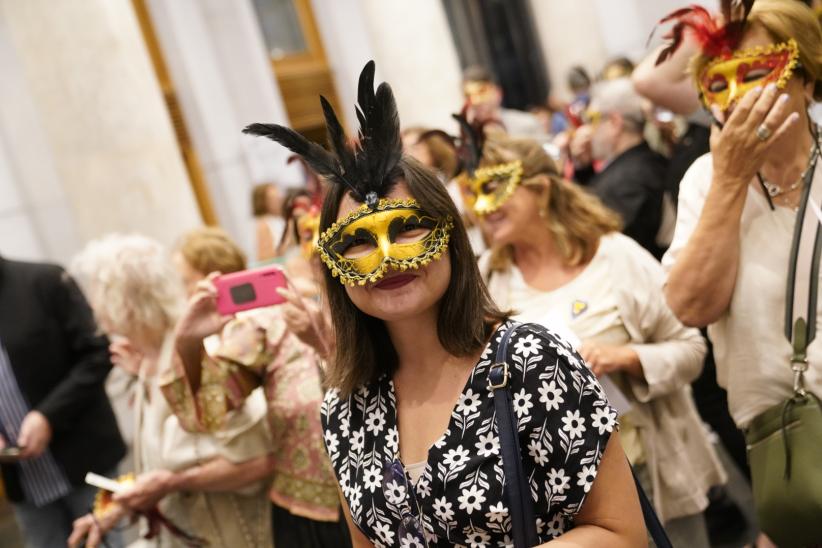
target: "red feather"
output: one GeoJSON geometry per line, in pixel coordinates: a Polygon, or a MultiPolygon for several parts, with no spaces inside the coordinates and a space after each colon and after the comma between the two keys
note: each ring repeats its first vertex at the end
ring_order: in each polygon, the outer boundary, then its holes
{"type": "Polygon", "coordinates": [[[674,25],[665,37],[668,43],[658,56],[656,64],[663,62],[671,56],[681,45],[685,32],[689,31],[698,44],[703,54],[710,57],[729,56],[737,46],[743,34],[747,17],[754,0],[741,0],[742,12],[740,18],[732,20],[732,0],[723,0],[722,5],[723,17],[726,23],[721,26],[717,24],[717,20],[703,7],[694,5],[674,11],[660,20],[658,25],[675,21],[674,25]]]}

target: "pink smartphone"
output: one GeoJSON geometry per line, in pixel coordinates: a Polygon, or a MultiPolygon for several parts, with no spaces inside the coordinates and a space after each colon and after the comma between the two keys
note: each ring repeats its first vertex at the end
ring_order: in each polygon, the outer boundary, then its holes
{"type": "Polygon", "coordinates": [[[285,299],[275,290],[288,285],[283,270],[278,266],[271,265],[265,267],[237,272],[217,277],[214,281],[217,292],[217,311],[223,315],[229,315],[241,311],[284,303],[285,299]]]}

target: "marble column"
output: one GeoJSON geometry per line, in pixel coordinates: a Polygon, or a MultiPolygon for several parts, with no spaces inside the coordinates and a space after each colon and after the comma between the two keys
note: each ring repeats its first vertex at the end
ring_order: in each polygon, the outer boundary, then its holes
{"type": "Polygon", "coordinates": [[[86,0],[82,2],[55,2],[48,0],[0,0],[0,58],[4,81],[0,95],[0,125],[4,155],[28,221],[38,239],[43,257],[64,261],[87,239],[112,231],[136,231],[169,243],[200,220],[164,103],[130,1],[126,0],[86,0]]]}
{"type": "Polygon", "coordinates": [[[299,169],[285,163],[289,154],[283,147],[264,139],[244,136],[241,129],[251,122],[270,122],[288,125],[287,114],[274,76],[251,0],[147,0],[153,24],[178,97],[187,127],[202,167],[220,223],[250,255],[253,247],[253,226],[251,212],[251,189],[255,183],[272,182],[285,186],[301,183],[303,175],[299,169]]]}

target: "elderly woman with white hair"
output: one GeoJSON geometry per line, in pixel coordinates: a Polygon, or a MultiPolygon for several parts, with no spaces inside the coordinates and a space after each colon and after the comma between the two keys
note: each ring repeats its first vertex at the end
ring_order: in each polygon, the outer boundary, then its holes
{"type": "Polygon", "coordinates": [[[586,114],[587,123],[591,128],[591,152],[594,159],[603,162],[605,167],[593,180],[589,187],[607,206],[620,214],[623,226],[623,233],[631,237],[658,259],[662,258],[667,242],[659,238],[663,217],[665,189],[666,160],[650,148],[644,137],[645,117],[643,111],[643,100],[636,92],[629,77],[598,83],[593,89],[590,107],[586,114]]]}
{"type": "Polygon", "coordinates": [[[140,235],[111,235],[90,243],[75,260],[73,270],[84,285],[99,324],[116,341],[112,346],[114,361],[136,377],[134,396],[135,438],[133,452],[136,477],[105,506],[98,504],[94,512],[76,521],[69,545],[97,546],[101,535],[124,517],[137,513],[146,518],[144,546],[188,546],[199,543],[213,546],[254,547],[271,545],[267,491],[269,433],[267,428],[265,399],[262,393],[234,411],[221,430],[210,435],[192,434],[181,427],[162,394],[159,378],[170,367],[174,327],[184,306],[184,291],[167,254],[159,244],[140,235]]]}

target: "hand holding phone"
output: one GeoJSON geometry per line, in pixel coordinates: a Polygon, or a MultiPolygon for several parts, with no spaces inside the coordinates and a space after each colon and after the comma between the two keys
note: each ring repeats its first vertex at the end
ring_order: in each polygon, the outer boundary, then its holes
{"type": "Polygon", "coordinates": [[[217,292],[216,303],[218,312],[223,315],[230,315],[240,311],[284,303],[286,299],[277,292],[277,288],[284,288],[288,285],[284,273],[280,266],[270,265],[264,267],[218,276],[213,282],[217,292]]]}

